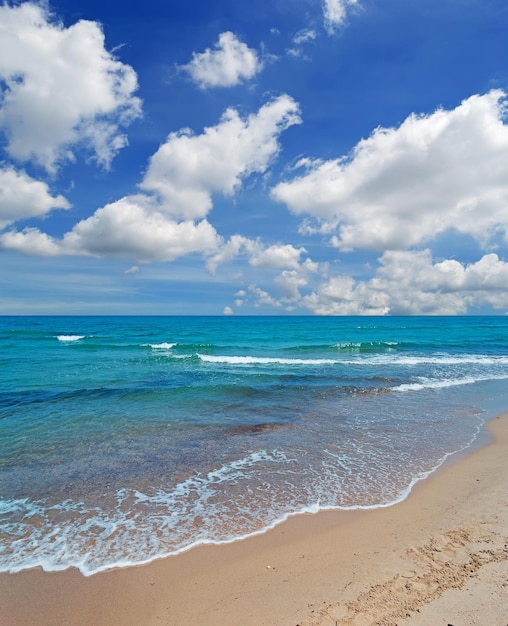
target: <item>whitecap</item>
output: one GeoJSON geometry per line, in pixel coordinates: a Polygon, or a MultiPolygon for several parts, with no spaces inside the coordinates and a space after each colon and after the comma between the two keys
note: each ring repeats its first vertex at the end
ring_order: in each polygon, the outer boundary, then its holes
{"type": "Polygon", "coordinates": [[[392,391],[419,391],[425,389],[438,389],[457,386],[472,384],[483,381],[508,379],[508,375],[486,375],[482,376],[465,376],[460,378],[446,379],[438,379],[420,378],[420,382],[406,383],[393,387],[392,391]]]}
{"type": "Polygon", "coordinates": [[[312,365],[336,365],[339,361],[331,359],[297,359],[273,357],[236,356],[219,356],[203,355],[198,353],[197,355],[202,362],[238,365],[303,365],[307,366],[312,365]]]}
{"type": "Polygon", "coordinates": [[[56,337],[58,338],[57,339],[62,342],[73,342],[78,341],[85,338],[85,336],[83,335],[60,335],[56,337]]]}

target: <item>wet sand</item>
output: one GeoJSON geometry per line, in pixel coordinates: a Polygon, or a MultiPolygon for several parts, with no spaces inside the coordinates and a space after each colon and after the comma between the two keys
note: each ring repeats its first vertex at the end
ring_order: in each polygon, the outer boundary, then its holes
{"type": "Polygon", "coordinates": [[[366,511],[330,512],[294,517],[267,533],[228,545],[199,547],[177,556],[163,559],[147,565],[113,570],[85,578],[77,570],[49,573],[36,570],[0,575],[0,625],[5,626],[133,626],[156,625],[189,626],[288,626],[383,625],[432,626],[508,625],[508,413],[488,423],[492,442],[450,462],[416,487],[405,501],[391,507],[366,511]]]}

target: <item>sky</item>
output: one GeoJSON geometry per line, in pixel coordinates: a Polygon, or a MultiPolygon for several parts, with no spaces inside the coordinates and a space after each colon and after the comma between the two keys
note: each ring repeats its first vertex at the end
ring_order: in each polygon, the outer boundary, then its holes
{"type": "Polygon", "coordinates": [[[508,3],[504,0],[200,0],[95,1],[61,0],[47,3],[0,3],[0,315],[451,315],[508,313],[508,3]]]}

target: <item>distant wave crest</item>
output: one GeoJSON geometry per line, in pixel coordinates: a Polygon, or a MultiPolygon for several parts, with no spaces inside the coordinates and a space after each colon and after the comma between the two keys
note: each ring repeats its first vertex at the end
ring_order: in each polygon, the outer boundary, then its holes
{"type": "Polygon", "coordinates": [[[237,365],[306,365],[334,365],[339,361],[332,359],[303,359],[291,358],[269,357],[241,356],[217,356],[198,354],[199,359],[204,362],[237,365]]]}

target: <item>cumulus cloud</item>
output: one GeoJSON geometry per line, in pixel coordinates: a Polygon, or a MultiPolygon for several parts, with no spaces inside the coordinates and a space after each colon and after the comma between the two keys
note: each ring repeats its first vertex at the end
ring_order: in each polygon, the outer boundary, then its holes
{"type": "Polygon", "coordinates": [[[207,269],[210,273],[214,274],[219,266],[231,261],[240,254],[242,250],[250,249],[257,244],[255,241],[240,235],[232,235],[228,241],[224,242],[216,252],[208,258],[206,265],[207,269]]]}
{"type": "Polygon", "coordinates": [[[230,87],[252,78],[261,71],[263,64],[255,50],[250,48],[236,37],[234,33],[228,31],[220,34],[218,41],[213,49],[208,48],[202,53],[193,53],[191,61],[180,68],[187,72],[200,88],[204,89],[214,87],[230,87]]]}
{"type": "Polygon", "coordinates": [[[130,196],[108,205],[97,211],[89,218],[80,222],[64,237],[63,246],[71,251],[92,254],[99,256],[117,256],[133,258],[143,261],[170,261],[194,252],[209,252],[216,249],[219,243],[219,238],[214,228],[204,219],[196,223],[189,220],[178,222],[169,218],[143,196],[130,196]]]}
{"type": "Polygon", "coordinates": [[[252,251],[252,255],[249,262],[253,267],[260,267],[278,269],[286,268],[295,269],[299,268],[301,255],[307,252],[304,247],[296,248],[289,244],[277,244],[265,248],[259,247],[252,251]]]}
{"type": "Polygon", "coordinates": [[[274,279],[274,283],[278,288],[285,300],[290,302],[300,300],[301,296],[299,289],[307,285],[307,279],[299,272],[295,270],[284,270],[281,274],[274,279]]]}
{"type": "Polygon", "coordinates": [[[1,5],[0,13],[0,128],[5,133],[7,152],[11,158],[21,161],[33,160],[53,173],[59,163],[74,160],[73,146],[79,144],[91,150],[93,156],[101,165],[108,167],[112,159],[128,141],[122,129],[142,113],[140,100],[133,95],[137,88],[137,78],[133,68],[119,61],[105,49],[103,32],[96,22],[82,20],[67,28],[56,21],[43,6],[28,2],[17,6],[1,5]]]}
{"type": "Polygon", "coordinates": [[[276,307],[280,307],[281,303],[264,290],[254,285],[250,285],[249,290],[256,298],[255,306],[257,307],[267,305],[276,307]]]}
{"type": "Polygon", "coordinates": [[[213,227],[204,219],[197,223],[188,220],[178,222],[161,213],[148,197],[139,195],[125,197],[98,210],[90,217],[80,222],[60,240],[52,238],[34,228],[18,232],[9,232],[0,237],[0,243],[3,248],[31,254],[52,255],[56,254],[79,255],[90,255],[100,257],[134,258],[142,262],[155,261],[171,261],[179,257],[196,252],[201,253],[209,253],[217,249],[220,243],[220,238],[213,227]]]}
{"type": "Polygon", "coordinates": [[[0,235],[0,247],[5,250],[14,251],[30,255],[47,257],[60,255],[62,251],[59,242],[55,239],[35,228],[26,228],[22,231],[8,231],[0,235]]]}
{"type": "Polygon", "coordinates": [[[167,140],[150,159],[148,170],[140,186],[143,190],[159,194],[162,209],[174,217],[189,219],[204,217],[212,207],[212,194],[216,191],[230,196],[240,186],[242,179],[254,173],[263,173],[279,151],[278,135],[290,126],[301,122],[298,105],[290,96],[282,95],[261,107],[258,112],[242,119],[237,111],[231,108],[226,110],[217,126],[205,128],[202,134],[194,135],[189,129],[170,134],[167,140]]]}
{"type": "Polygon", "coordinates": [[[402,251],[389,251],[380,258],[382,264],[377,277],[372,284],[374,288],[381,289],[390,294],[390,311],[396,314],[430,313],[437,314],[457,314],[466,313],[470,307],[489,305],[498,310],[508,306],[508,264],[493,253],[485,255],[476,263],[464,264],[450,259],[434,263],[430,250],[416,252],[402,251]]]}
{"type": "Polygon", "coordinates": [[[358,0],[323,0],[323,8],[325,27],[329,34],[333,34],[344,22],[346,18],[348,7],[358,4],[358,0]]]}
{"type": "MultiPolygon", "coordinates": [[[[218,266],[231,261],[235,258],[241,255],[247,258],[249,263],[253,267],[260,267],[266,269],[297,269],[301,267],[300,262],[301,255],[307,253],[306,249],[302,247],[296,248],[290,244],[275,244],[268,247],[258,239],[252,239],[239,235],[233,235],[227,242],[223,242],[218,251],[209,258],[207,262],[207,267],[210,272],[214,273],[218,266]]],[[[305,260],[313,263],[309,258],[305,260]]]]}
{"type": "Polygon", "coordinates": [[[485,246],[496,233],[508,231],[508,127],[505,123],[506,95],[502,90],[494,90],[484,95],[475,95],[465,100],[453,110],[440,109],[429,115],[411,115],[397,128],[377,128],[370,137],[359,142],[350,156],[328,161],[304,159],[299,164],[308,169],[304,175],[278,185],[271,191],[274,198],[285,203],[294,214],[311,216],[302,226],[302,232],[335,233],[331,242],[341,250],[362,249],[380,250],[408,248],[432,239],[438,234],[451,230],[472,236],[485,246]]]}
{"type": "MultiPolygon", "coordinates": [[[[243,120],[236,111],[229,109],[217,126],[205,129],[203,134],[196,136],[186,133],[173,133],[151,159],[145,176],[140,186],[145,192],[124,197],[97,210],[93,215],[81,221],[61,239],[52,238],[35,228],[7,232],[0,239],[3,248],[27,253],[89,255],[104,257],[128,257],[142,262],[155,261],[170,261],[190,253],[200,253],[211,258],[210,265],[212,269],[218,264],[236,256],[240,249],[249,250],[260,266],[293,267],[304,250],[295,250],[290,246],[275,246],[266,251],[260,244],[238,235],[225,244],[212,225],[204,218],[212,205],[212,192],[231,194],[241,185],[243,177],[256,172],[264,172],[279,150],[278,136],[281,131],[300,121],[297,103],[287,96],[282,96],[263,106],[257,113],[243,120]]],[[[64,198],[53,199],[47,194],[46,203],[53,206],[64,203],[64,198]]],[[[39,183],[37,189],[40,196],[46,188],[39,183]]]]}
{"type": "MultiPolygon", "coordinates": [[[[300,263],[300,255],[307,252],[304,248],[296,249],[291,246],[278,245],[267,248],[262,251],[268,253],[267,258],[271,258],[275,248],[278,253],[276,258],[285,260],[284,264],[274,259],[270,266],[274,269],[285,267],[294,269],[285,269],[272,280],[280,296],[279,300],[254,285],[250,285],[250,291],[257,299],[257,305],[268,304],[275,306],[285,306],[287,310],[294,310],[292,303],[296,304],[302,300],[300,289],[308,286],[311,281],[312,275],[320,272],[323,277],[327,274],[327,264],[316,263],[308,257],[300,263]]],[[[250,264],[254,265],[251,257],[250,264]]]]}
{"type": "Polygon", "coordinates": [[[495,254],[487,254],[475,263],[465,264],[452,260],[435,262],[429,249],[421,251],[387,251],[380,259],[380,265],[374,277],[365,281],[356,281],[352,276],[334,276],[323,282],[316,290],[301,299],[302,304],[315,313],[323,315],[382,315],[386,314],[403,315],[450,315],[463,314],[481,306],[490,306],[498,310],[508,308],[508,265],[495,254]]]}
{"type": "Polygon", "coordinates": [[[0,168],[0,229],[5,227],[14,222],[28,218],[37,217],[42,217],[54,209],[69,209],[71,204],[61,195],[56,196],[51,195],[47,184],[35,180],[22,171],[17,171],[10,167],[0,168]]]}

